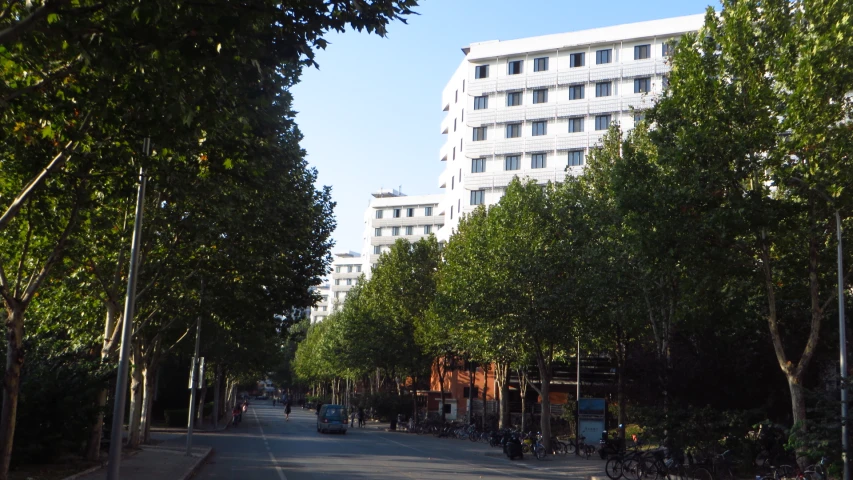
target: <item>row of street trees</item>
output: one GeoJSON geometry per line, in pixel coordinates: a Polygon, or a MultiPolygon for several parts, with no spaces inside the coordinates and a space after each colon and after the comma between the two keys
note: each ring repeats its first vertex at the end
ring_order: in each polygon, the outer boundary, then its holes
{"type": "MultiPolygon", "coordinates": [[[[667,89],[628,135],[614,125],[597,148],[591,149],[583,175],[552,186],[514,180],[496,206],[480,207],[464,217],[441,253],[432,238],[412,245],[400,240],[381,260],[372,277],[350,293],[342,309],[309,332],[307,339],[323,349],[302,344],[296,354],[296,373],[306,381],[365,376],[380,368],[391,378],[416,378],[453,356],[495,365],[504,400],[509,372],[517,369],[523,383],[527,369],[536,369],[539,379],[530,382],[542,402],[541,432],[550,439],[549,392],[555,364],[569,360],[579,340],[586,352],[609,356],[616,365],[620,424],[626,421],[627,406],[654,406],[670,413],[685,405],[741,410],[758,409],[758,415],[797,426],[799,449],[815,448],[838,459],[838,430],[820,431],[820,442],[804,443],[821,425],[838,425],[837,408],[828,424],[809,422],[807,390],[837,392],[836,332],[823,321],[837,313],[835,211],[846,224],[850,216],[853,135],[849,92],[853,91],[853,3],[827,0],[786,1],[724,0],[721,12],[708,11],[702,31],[685,35],[675,46],[667,89]],[[309,365],[309,357],[323,361],[323,373],[309,365]],[[418,267],[416,251],[432,252],[418,267]],[[791,398],[787,409],[777,399],[791,398]]],[[[665,427],[671,436],[681,427],[671,414],[665,427]]],[[[501,401],[501,420],[506,423],[507,405],[501,401]]]]}
{"type": "Polygon", "coordinates": [[[203,351],[221,412],[227,387],[265,373],[279,354],[280,343],[293,320],[287,313],[316,302],[310,290],[327,273],[334,222],[329,188],[315,188],[316,174],[305,162],[289,91],[305,66],[314,66],[314,50],[326,47],[324,33],[349,27],[384,35],[389,22],[411,15],[416,0],[299,2],[214,0],[209,2],[48,0],[28,2],[10,0],[0,5],[0,258],[0,293],[6,313],[6,356],[0,424],[0,479],[7,478],[10,463],[49,458],[87,443],[87,457],[97,459],[119,343],[137,173],[143,167],[149,179],[131,355],[129,442],[133,447],[148,435],[157,369],[174,353],[186,352],[195,318],[203,317],[203,351]],[[154,146],[149,156],[140,151],[145,138],[154,146]],[[46,411],[60,412],[49,422],[44,421],[46,411]],[[44,387],[52,379],[60,385],[44,387]]]}

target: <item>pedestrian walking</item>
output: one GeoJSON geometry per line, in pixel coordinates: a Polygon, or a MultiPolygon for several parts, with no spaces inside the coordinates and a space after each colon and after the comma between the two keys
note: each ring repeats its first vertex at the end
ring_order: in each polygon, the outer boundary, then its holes
{"type": "Polygon", "coordinates": [[[289,400],[286,404],[285,402],[285,409],[286,421],[289,421],[289,416],[291,412],[291,406],[289,400]]]}
{"type": "Polygon", "coordinates": [[[357,416],[358,418],[358,424],[359,428],[363,428],[364,424],[364,412],[363,408],[359,408],[357,416]]]}
{"type": "Polygon", "coordinates": [[[276,404],[276,399],[274,396],[273,401],[273,405],[275,408],[276,404]]]}
{"type": "Polygon", "coordinates": [[[353,410],[350,415],[351,419],[350,428],[354,427],[355,420],[356,416],[356,414],[355,410],[353,410]]]}

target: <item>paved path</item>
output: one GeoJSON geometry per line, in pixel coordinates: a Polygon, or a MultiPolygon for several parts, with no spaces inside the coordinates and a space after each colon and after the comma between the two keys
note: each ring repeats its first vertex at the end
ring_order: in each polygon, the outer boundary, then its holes
{"type": "MultiPolygon", "coordinates": [[[[500,455],[500,449],[480,443],[384,431],[377,428],[350,429],[346,435],[317,433],[315,413],[296,407],[286,423],[283,410],[266,402],[256,401],[250,406],[242,424],[219,433],[197,433],[194,437],[195,446],[212,446],[215,451],[194,478],[202,480],[238,480],[413,479],[537,479],[569,478],[582,479],[603,473],[604,462],[597,459],[583,460],[572,457],[549,457],[540,462],[528,454],[523,461],[511,461],[500,455]]],[[[177,434],[159,434],[165,445],[180,445],[186,438],[177,434]]]]}

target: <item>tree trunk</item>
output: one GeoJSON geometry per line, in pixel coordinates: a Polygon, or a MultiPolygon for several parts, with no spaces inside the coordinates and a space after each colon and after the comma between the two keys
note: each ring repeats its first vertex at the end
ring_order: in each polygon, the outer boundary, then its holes
{"type": "MultiPolygon", "coordinates": [[[[131,448],[138,448],[140,443],[140,428],[142,404],[142,389],[143,381],[142,368],[143,358],[140,345],[133,345],[131,351],[131,361],[130,404],[130,413],[128,421],[128,436],[127,445],[131,448]]],[[[124,419],[113,419],[113,421],[121,421],[124,419]]]]}
{"type": "Polygon", "coordinates": [[[522,368],[518,368],[519,382],[519,392],[521,396],[521,431],[524,432],[526,431],[526,396],[528,383],[527,378],[526,371],[522,368]]]}
{"type": "Polygon", "coordinates": [[[445,407],[445,395],[444,390],[445,378],[447,370],[447,358],[445,357],[442,362],[437,365],[439,380],[440,404],[440,415],[441,421],[443,424],[446,420],[445,407]]]}
{"type": "Polygon", "coordinates": [[[623,374],[626,358],[626,348],[624,336],[621,328],[617,328],[617,350],[616,354],[617,360],[617,393],[618,415],[618,437],[621,441],[625,441],[625,422],[624,383],[624,378],[623,374]]]}
{"type": "Polygon", "coordinates": [[[537,352],[537,364],[539,371],[541,382],[540,388],[541,404],[540,429],[543,439],[542,441],[546,451],[551,451],[551,427],[550,422],[551,416],[549,395],[550,391],[551,373],[550,366],[545,360],[544,356],[539,352],[537,352]]]}
{"type": "Polygon", "coordinates": [[[156,371],[159,368],[156,361],[152,361],[144,366],[143,375],[143,393],[140,431],[141,429],[142,443],[148,444],[150,441],[151,414],[153,405],[155,387],[156,371]]]}
{"type": "Polygon", "coordinates": [[[510,425],[509,398],[509,387],[508,383],[509,365],[508,364],[497,363],[496,375],[500,390],[499,391],[500,398],[499,399],[499,429],[508,428],[510,425]]]}
{"type": "Polygon", "coordinates": [[[412,379],[412,387],[411,391],[412,401],[412,415],[413,420],[412,425],[417,425],[418,423],[417,392],[416,386],[417,384],[417,380],[414,376],[412,379]]]}
{"type": "Polygon", "coordinates": [[[474,380],[476,373],[476,366],[473,362],[469,364],[469,386],[467,408],[467,424],[471,425],[474,422],[473,417],[473,409],[474,387],[474,380]]]}
{"type": "Polygon", "coordinates": [[[199,390],[198,401],[196,411],[195,427],[200,429],[203,428],[204,422],[204,407],[206,399],[207,389],[207,385],[203,378],[199,380],[202,382],[202,386],[199,390]]]}
{"type": "Polygon", "coordinates": [[[484,374],[483,393],[483,413],[481,421],[481,430],[485,431],[487,411],[487,401],[488,379],[488,364],[484,364],[483,369],[484,374]]]}
{"type": "Polygon", "coordinates": [[[10,464],[16,423],[17,405],[19,398],[21,370],[24,360],[23,337],[23,327],[25,306],[16,301],[7,302],[7,320],[6,324],[7,344],[6,366],[3,385],[3,398],[2,413],[0,413],[0,454],[2,454],[2,463],[0,467],[0,480],[7,480],[10,464]]]}
{"type": "MultiPolygon", "coordinates": [[[[85,457],[90,461],[97,461],[100,456],[100,445],[103,431],[104,417],[107,408],[108,388],[104,388],[98,392],[96,399],[97,413],[96,417],[92,424],[85,457]]],[[[119,308],[117,304],[111,301],[106,301],[106,314],[104,336],[102,343],[101,354],[101,359],[102,363],[108,362],[114,352],[116,344],[113,340],[113,334],[121,327],[119,308]]]]}
{"type": "Polygon", "coordinates": [[[221,379],[221,367],[217,364],[215,369],[214,380],[214,400],[213,417],[212,421],[214,430],[218,429],[219,420],[222,414],[221,411],[221,400],[220,396],[221,392],[221,387],[220,383],[221,379]]]}

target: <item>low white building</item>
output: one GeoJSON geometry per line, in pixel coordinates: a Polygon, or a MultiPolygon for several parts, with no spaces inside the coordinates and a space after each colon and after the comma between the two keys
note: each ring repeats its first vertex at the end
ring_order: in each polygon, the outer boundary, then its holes
{"type": "Polygon", "coordinates": [[[432,234],[436,234],[444,227],[445,217],[437,210],[443,194],[408,196],[396,190],[380,190],[374,193],[364,215],[364,230],[362,255],[365,273],[368,277],[382,253],[390,249],[391,245],[401,238],[414,242],[432,234]]]}
{"type": "Polygon", "coordinates": [[[442,93],[442,110],[448,112],[441,124],[441,133],[448,135],[439,155],[446,168],[439,178],[439,187],[445,189],[437,214],[447,216],[447,227],[438,232],[439,241],[446,241],[458,224],[460,217],[480,205],[497,203],[513,177],[531,178],[541,183],[564,180],[566,174],[581,174],[589,148],[596,146],[611,123],[617,122],[625,129],[633,128],[665,86],[670,43],[685,33],[698,30],[703,24],[704,14],[694,15],[558,34],[503,41],[478,42],[462,49],[465,56],[442,93]]]}
{"type": "Polygon", "coordinates": [[[332,297],[331,300],[331,311],[333,312],[340,308],[346,297],[346,295],[358,281],[362,274],[363,264],[361,255],[356,252],[351,251],[333,254],[332,268],[330,285],[332,297]]]}
{"type": "Polygon", "coordinates": [[[312,324],[323,320],[331,313],[330,286],[329,284],[324,284],[313,288],[315,292],[320,293],[321,299],[315,306],[310,309],[310,320],[312,324]]]}

